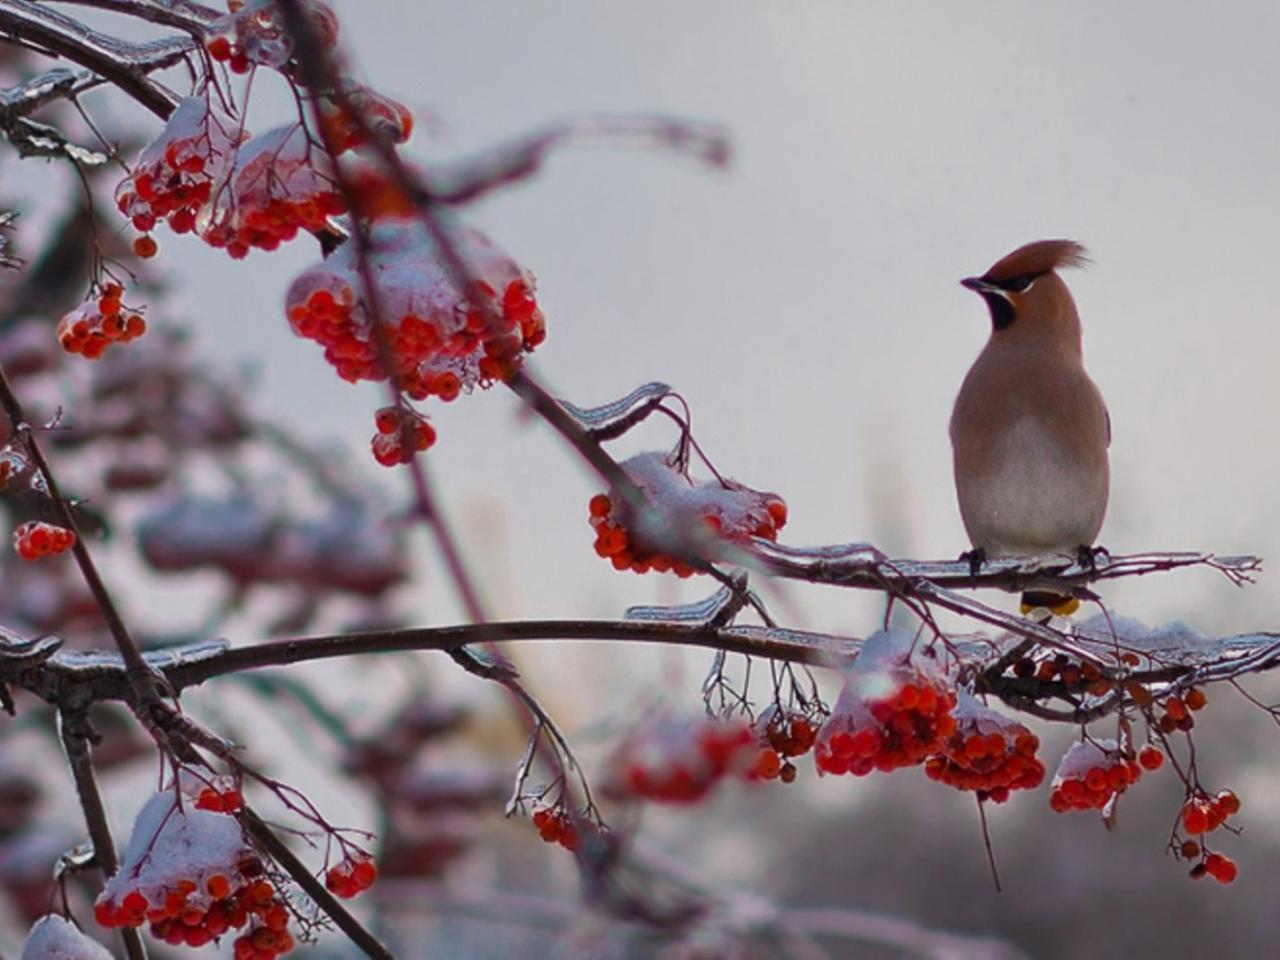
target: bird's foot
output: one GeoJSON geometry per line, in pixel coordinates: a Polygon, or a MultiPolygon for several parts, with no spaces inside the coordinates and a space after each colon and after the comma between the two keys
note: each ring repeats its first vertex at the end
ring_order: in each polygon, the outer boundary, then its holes
{"type": "Polygon", "coordinates": [[[976,578],[979,574],[982,566],[988,559],[986,551],[982,548],[978,547],[961,554],[957,560],[968,563],[971,577],[976,578]]]}
{"type": "Polygon", "coordinates": [[[1093,545],[1081,545],[1077,548],[1076,559],[1077,565],[1083,568],[1087,568],[1091,574],[1096,575],[1099,559],[1110,561],[1110,553],[1105,547],[1093,545]]]}

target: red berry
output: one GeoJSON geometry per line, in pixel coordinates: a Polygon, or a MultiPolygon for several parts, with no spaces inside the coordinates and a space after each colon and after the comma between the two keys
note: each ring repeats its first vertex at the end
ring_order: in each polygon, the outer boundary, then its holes
{"type": "Polygon", "coordinates": [[[1164,754],[1157,748],[1151,745],[1147,745],[1138,753],[1138,761],[1143,768],[1149,771],[1154,771],[1160,769],[1164,762],[1164,754]]]}

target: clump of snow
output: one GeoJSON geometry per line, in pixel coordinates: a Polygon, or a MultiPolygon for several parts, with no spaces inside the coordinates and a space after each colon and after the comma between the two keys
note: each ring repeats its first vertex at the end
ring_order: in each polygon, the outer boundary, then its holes
{"type": "Polygon", "coordinates": [[[250,852],[238,821],[225,814],[196,808],[191,797],[184,797],[180,810],[173,789],[166,789],[152,796],[139,813],[119,870],[108,882],[99,900],[118,904],[129,892],[138,891],[153,905],[163,903],[167,894],[185,881],[196,885],[187,900],[191,907],[204,910],[213,902],[206,884],[215,874],[226,878],[233,886],[242,880],[238,865],[250,852]]]}
{"type": "Polygon", "coordinates": [[[984,735],[999,734],[1011,740],[1019,736],[1029,732],[1027,727],[1018,721],[990,708],[976,698],[966,693],[961,693],[958,697],[953,713],[959,731],[967,735],[976,732],[984,735]]]}
{"type": "Polygon", "coordinates": [[[761,532],[781,525],[770,514],[770,503],[782,501],[774,495],[756,491],[730,480],[695,483],[671,461],[670,455],[651,450],[634,456],[620,464],[628,476],[649,496],[652,508],[643,512],[635,522],[634,540],[641,549],[657,552],[679,552],[679,545],[670,543],[673,531],[696,530],[709,519],[713,520],[724,537],[731,540],[744,541],[761,532]]]}
{"type": "Polygon", "coordinates": [[[1097,768],[1105,770],[1121,762],[1116,741],[1111,739],[1091,739],[1080,741],[1072,745],[1063,756],[1055,773],[1053,783],[1055,787],[1069,779],[1085,779],[1090,770],[1097,768]]]}
{"type": "Polygon", "coordinates": [[[49,914],[36,921],[31,930],[18,960],[112,960],[111,954],[102,946],[82,933],[66,919],[56,914],[49,914]]]}
{"type": "Polygon", "coordinates": [[[1080,636],[1097,642],[1112,643],[1118,640],[1123,647],[1141,651],[1157,652],[1166,654],[1204,651],[1207,647],[1215,642],[1182,622],[1174,622],[1156,627],[1149,626],[1140,620],[1129,616],[1111,615],[1110,621],[1100,613],[1079,623],[1077,631],[1080,636]]]}

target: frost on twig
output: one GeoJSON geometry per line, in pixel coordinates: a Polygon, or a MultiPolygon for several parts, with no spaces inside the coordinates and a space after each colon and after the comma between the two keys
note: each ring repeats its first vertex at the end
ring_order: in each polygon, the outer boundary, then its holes
{"type": "Polygon", "coordinates": [[[663,399],[672,394],[671,386],[660,382],[651,382],[637,388],[625,396],[615,401],[591,408],[582,408],[563,400],[559,401],[561,407],[567,412],[599,442],[618,437],[647,416],[663,399]]]}
{"type": "MultiPolygon", "coordinates": [[[[222,640],[210,640],[162,649],[143,652],[143,659],[153,668],[161,671],[194,664],[220,656],[230,648],[229,642],[222,640]]],[[[123,658],[116,651],[64,651],[51,658],[53,667],[66,673],[103,674],[118,671],[123,675],[125,668],[123,658]]]]}
{"type": "Polygon", "coordinates": [[[757,554],[771,574],[794,579],[852,587],[876,589],[909,587],[924,579],[940,587],[990,587],[1016,591],[1053,588],[1069,590],[1093,582],[1201,566],[1221,573],[1237,586],[1253,582],[1253,575],[1261,569],[1261,559],[1251,556],[1224,556],[1203,552],[1152,552],[1129,555],[1102,555],[1092,564],[1080,564],[1076,557],[1054,556],[986,560],[975,575],[967,560],[925,561],[910,559],[888,559],[871,544],[847,544],[813,547],[796,547],[755,540],[757,554]]]}
{"type": "Polygon", "coordinates": [[[722,587],[713,594],[701,600],[682,605],[668,606],[640,605],[629,607],[624,614],[625,619],[648,622],[702,623],[720,625],[728,624],[747,602],[743,590],[746,578],[739,576],[733,586],[722,587]]]}

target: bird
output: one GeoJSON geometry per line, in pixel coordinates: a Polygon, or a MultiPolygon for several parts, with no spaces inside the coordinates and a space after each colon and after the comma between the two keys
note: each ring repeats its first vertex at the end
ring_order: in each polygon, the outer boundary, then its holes
{"type": "MultiPolygon", "coordinates": [[[[950,423],[956,493],[964,526],[974,549],[966,554],[975,573],[986,559],[1071,554],[1090,564],[1095,563],[1095,543],[1105,517],[1109,492],[1110,417],[1101,393],[1084,368],[1081,325],[1076,305],[1058,270],[1086,265],[1086,249],[1072,240],[1053,239],[1030,242],[1000,259],[982,275],[961,280],[962,285],[982,297],[989,310],[992,327],[988,341],[969,370],[956,397],[950,423]]],[[[1080,606],[1076,597],[1045,589],[1024,592],[1020,604],[1024,616],[1042,607],[1054,615],[1068,616],[1080,606]]]]}

